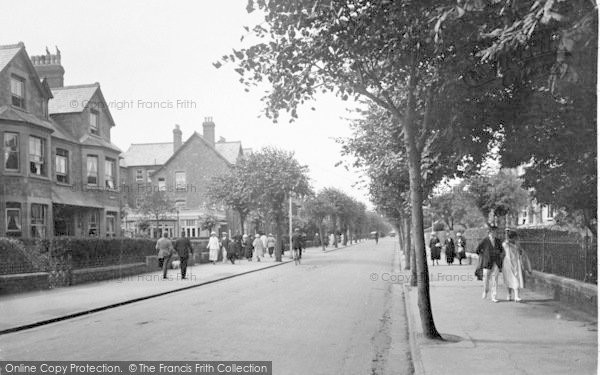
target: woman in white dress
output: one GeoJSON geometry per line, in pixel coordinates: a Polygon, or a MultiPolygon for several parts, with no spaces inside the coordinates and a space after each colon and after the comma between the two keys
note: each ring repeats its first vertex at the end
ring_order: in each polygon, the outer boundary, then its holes
{"type": "Polygon", "coordinates": [[[221,245],[220,246],[219,240],[215,232],[212,232],[208,243],[207,247],[209,250],[209,261],[211,261],[215,265],[218,259],[218,256],[221,245]]]}
{"type": "Polygon", "coordinates": [[[512,300],[512,291],[514,291],[514,298],[515,302],[520,302],[519,291],[524,285],[522,269],[522,250],[516,242],[517,234],[515,231],[508,231],[507,236],[507,240],[503,243],[503,247],[505,255],[503,261],[502,273],[503,275],[504,283],[508,289],[507,300],[512,300]]]}

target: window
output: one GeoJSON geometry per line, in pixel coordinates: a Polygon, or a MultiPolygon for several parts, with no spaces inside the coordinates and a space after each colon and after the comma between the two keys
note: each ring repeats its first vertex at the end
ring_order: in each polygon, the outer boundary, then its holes
{"type": "Polygon", "coordinates": [[[16,236],[21,237],[21,228],[22,224],[21,217],[21,207],[20,203],[10,202],[6,202],[6,228],[7,236],[16,236]]]}
{"type": "Polygon", "coordinates": [[[143,170],[141,169],[137,169],[136,172],[136,182],[143,181],[143,170]]]}
{"type": "Polygon", "coordinates": [[[23,78],[13,75],[11,78],[11,87],[12,105],[24,109],[25,107],[25,81],[23,78]]]}
{"type": "Polygon", "coordinates": [[[90,185],[97,185],[98,183],[98,156],[88,155],[87,158],[87,184],[90,185]]]}
{"type": "Polygon", "coordinates": [[[547,218],[549,219],[553,219],[555,214],[554,211],[554,207],[552,205],[548,205],[547,208],[547,218]]]}
{"type": "Polygon", "coordinates": [[[46,176],[45,153],[45,140],[37,137],[29,136],[29,151],[30,173],[34,175],[42,176],[46,176]]]}
{"type": "Polygon", "coordinates": [[[162,178],[158,178],[158,190],[161,191],[166,191],[166,182],[164,177],[160,177],[162,178]]]}
{"type": "Polygon", "coordinates": [[[90,130],[91,134],[98,135],[99,135],[99,128],[98,121],[99,115],[98,117],[98,112],[94,110],[90,110],[90,118],[89,116],[90,124],[90,130]]]}
{"type": "Polygon", "coordinates": [[[19,171],[19,135],[16,133],[10,133],[6,132],[4,135],[4,146],[5,168],[6,170],[15,171],[19,171]]]}
{"type": "Polygon", "coordinates": [[[114,213],[107,213],[106,220],[106,236],[109,237],[115,237],[115,232],[116,214],[114,213]]]}
{"type": "Polygon", "coordinates": [[[69,183],[68,168],[68,150],[58,149],[56,151],[55,163],[56,165],[56,182],[66,183],[65,184],[69,183]]]}
{"type": "Polygon", "coordinates": [[[47,216],[47,206],[40,204],[31,204],[31,238],[46,238],[47,216]]]}
{"type": "Polygon", "coordinates": [[[98,232],[98,213],[94,211],[95,212],[91,212],[89,219],[88,232],[89,237],[93,237],[97,236],[98,232]]]}
{"type": "Polygon", "coordinates": [[[154,172],[154,170],[147,170],[147,182],[150,183],[151,183],[151,177],[154,172]]]}
{"type": "Polygon", "coordinates": [[[176,190],[185,190],[186,186],[186,176],[185,172],[176,172],[175,175],[175,180],[176,190]]]}
{"type": "Polygon", "coordinates": [[[115,176],[115,164],[116,166],[115,160],[111,159],[106,159],[105,162],[105,187],[109,189],[114,189],[116,185],[115,176]]]}

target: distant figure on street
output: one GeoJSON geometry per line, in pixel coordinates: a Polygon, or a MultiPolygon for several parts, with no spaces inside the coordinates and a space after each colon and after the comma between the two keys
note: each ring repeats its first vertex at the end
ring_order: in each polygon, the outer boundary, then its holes
{"type": "Polygon", "coordinates": [[[263,248],[265,249],[265,253],[267,249],[267,242],[268,238],[265,233],[260,232],[260,238],[263,243],[263,248]]]}
{"type": "Polygon", "coordinates": [[[216,233],[212,232],[210,237],[209,240],[207,247],[209,250],[209,261],[211,261],[214,265],[218,261],[219,253],[221,247],[220,244],[219,240],[216,233]]]}
{"type": "Polygon", "coordinates": [[[244,233],[242,240],[242,244],[244,252],[244,255],[248,261],[252,261],[252,257],[253,249],[252,242],[248,235],[244,233]]]}
{"type": "Polygon", "coordinates": [[[457,239],[456,243],[457,249],[457,256],[459,261],[459,265],[462,265],[462,260],[466,258],[466,239],[463,237],[461,231],[457,232],[457,239]]]}
{"type": "Polygon", "coordinates": [[[448,265],[453,264],[454,259],[455,255],[455,245],[453,240],[451,236],[451,232],[447,230],[446,235],[446,237],[444,241],[444,245],[443,246],[445,251],[446,259],[448,265]]]}
{"type": "Polygon", "coordinates": [[[375,239],[376,245],[378,244],[379,234],[378,230],[375,234],[375,239]]]}
{"type": "Polygon", "coordinates": [[[230,241],[226,232],[223,232],[220,244],[221,244],[221,250],[223,261],[223,263],[227,263],[228,257],[228,251],[229,245],[231,241],[230,241]]]}
{"type": "Polygon", "coordinates": [[[478,268],[482,268],[483,287],[482,299],[485,299],[489,290],[490,275],[492,279],[491,294],[491,298],[492,302],[498,302],[497,298],[497,286],[499,273],[502,269],[502,265],[504,256],[502,242],[497,237],[497,227],[492,224],[488,224],[488,236],[480,242],[476,249],[476,252],[479,256],[479,264],[478,268]]]}
{"type": "Polygon", "coordinates": [[[267,246],[268,252],[271,258],[273,257],[274,250],[276,245],[276,240],[270,232],[267,238],[267,246]]]}
{"type": "Polygon", "coordinates": [[[260,262],[262,257],[264,257],[265,248],[259,234],[256,234],[255,237],[253,244],[252,244],[254,248],[253,258],[256,258],[257,261],[260,262]]]}
{"type": "Polygon", "coordinates": [[[295,228],[294,232],[292,236],[292,249],[294,250],[298,250],[298,258],[301,259],[302,255],[302,243],[303,241],[302,236],[298,228],[295,228]]]}
{"type": "Polygon", "coordinates": [[[181,237],[177,239],[174,246],[175,250],[179,256],[180,261],[181,277],[182,279],[186,279],[186,273],[188,260],[189,256],[193,254],[193,248],[189,239],[184,236],[184,232],[182,232],[181,237]]]}
{"type": "Polygon", "coordinates": [[[513,299],[512,293],[514,290],[514,302],[522,302],[518,291],[524,287],[523,271],[524,269],[531,273],[530,267],[525,266],[525,256],[522,248],[517,243],[518,236],[516,231],[512,230],[507,230],[507,240],[502,244],[505,256],[503,260],[502,271],[504,283],[508,289],[507,298],[508,302],[513,299]]]}
{"type": "Polygon", "coordinates": [[[442,245],[439,239],[435,233],[432,233],[429,245],[430,249],[430,255],[432,262],[432,266],[439,265],[439,261],[441,257],[441,249],[442,245]]]}
{"type": "Polygon", "coordinates": [[[238,255],[241,251],[241,239],[239,235],[235,236],[233,236],[233,237],[229,242],[227,248],[227,259],[232,263],[230,264],[235,264],[235,260],[238,256],[238,255]]]}
{"type": "Polygon", "coordinates": [[[159,266],[163,271],[163,279],[167,279],[167,272],[170,260],[174,250],[172,242],[168,238],[168,233],[164,231],[163,237],[158,240],[155,247],[158,252],[158,256],[159,266]]]}

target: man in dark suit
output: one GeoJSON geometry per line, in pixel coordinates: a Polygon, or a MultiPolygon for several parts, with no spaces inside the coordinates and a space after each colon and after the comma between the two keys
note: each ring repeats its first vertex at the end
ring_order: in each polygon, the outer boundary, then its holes
{"type": "Polygon", "coordinates": [[[492,224],[488,224],[488,236],[480,242],[476,249],[476,252],[479,257],[479,267],[483,269],[483,288],[482,299],[485,299],[489,290],[490,275],[492,279],[491,292],[491,300],[494,302],[498,302],[497,297],[497,285],[499,272],[501,271],[504,254],[501,240],[497,238],[497,227],[492,224]]]}
{"type": "Polygon", "coordinates": [[[193,252],[193,248],[192,248],[190,240],[184,236],[184,232],[183,231],[181,237],[176,240],[174,247],[179,256],[180,260],[181,278],[186,280],[186,274],[188,258],[193,252]]]}

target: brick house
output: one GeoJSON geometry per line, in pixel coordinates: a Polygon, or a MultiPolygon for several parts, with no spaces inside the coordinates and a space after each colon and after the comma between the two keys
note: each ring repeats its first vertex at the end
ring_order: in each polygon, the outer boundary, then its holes
{"type": "Polygon", "coordinates": [[[150,236],[157,237],[166,231],[170,237],[177,236],[183,232],[186,237],[207,237],[209,232],[201,230],[201,218],[210,215],[218,219],[218,225],[213,230],[220,232],[227,232],[239,222],[235,214],[221,206],[212,205],[206,193],[212,177],[222,174],[244,156],[241,142],[227,142],[223,137],[215,143],[215,125],[211,118],[206,118],[203,124],[203,136],[195,132],[184,142],[182,142],[182,132],[177,124],[173,130],[173,141],[162,143],[132,144],[122,156],[121,170],[128,209],[128,213],[124,221],[124,229],[128,235],[141,234],[136,224],[141,220],[148,220],[150,236]],[[166,213],[158,224],[150,217],[144,215],[138,209],[145,194],[158,190],[165,191],[169,199],[175,206],[173,212],[166,213]]]}
{"type": "Polygon", "coordinates": [[[30,238],[47,238],[66,235],[79,236],[120,236],[120,203],[118,162],[120,151],[110,140],[110,130],[115,125],[98,83],[75,86],[63,86],[64,70],[58,48],[56,53],[29,57],[22,42],[15,45],[0,46],[0,138],[5,152],[0,153],[0,211],[0,236],[8,236],[30,238]]]}

